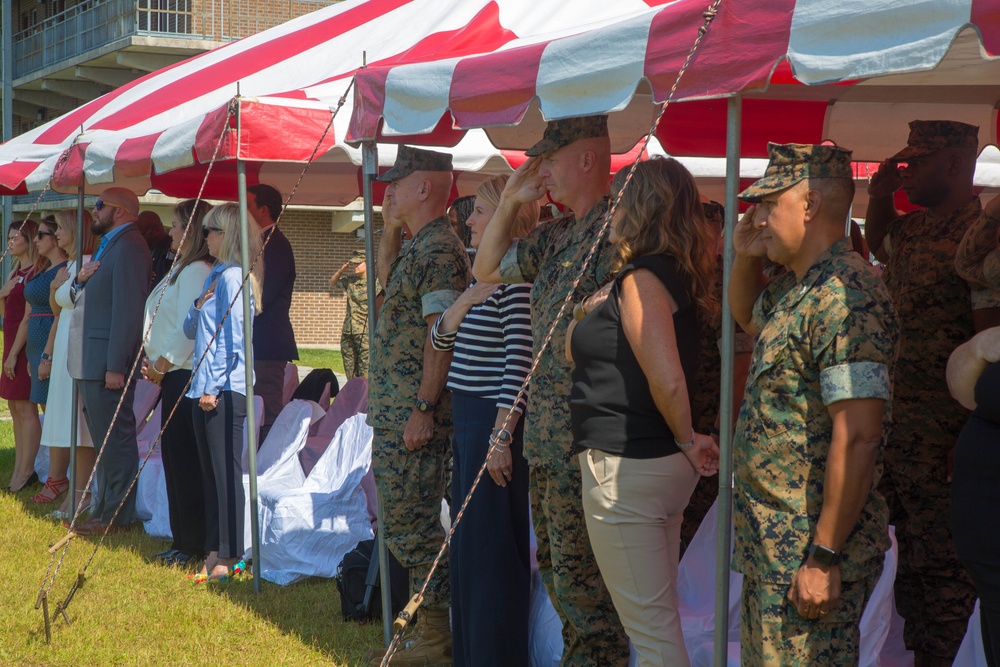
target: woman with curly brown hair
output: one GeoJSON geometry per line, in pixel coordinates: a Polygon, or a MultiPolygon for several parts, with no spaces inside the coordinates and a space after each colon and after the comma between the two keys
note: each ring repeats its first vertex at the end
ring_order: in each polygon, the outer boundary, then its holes
{"type": "Polygon", "coordinates": [[[718,448],[710,437],[693,431],[690,400],[697,378],[699,351],[699,318],[711,317],[718,305],[713,293],[715,242],[703,217],[699,194],[691,174],[676,160],[655,158],[638,164],[626,187],[627,169],[617,175],[612,189],[618,199],[609,239],[616,244],[619,272],[607,288],[577,306],[567,347],[575,363],[570,403],[575,447],[579,450],[583,482],[583,505],[592,547],[616,609],[637,653],[639,667],[688,665],[677,606],[676,580],[683,512],[700,475],[714,474],[718,468],[718,448]]]}

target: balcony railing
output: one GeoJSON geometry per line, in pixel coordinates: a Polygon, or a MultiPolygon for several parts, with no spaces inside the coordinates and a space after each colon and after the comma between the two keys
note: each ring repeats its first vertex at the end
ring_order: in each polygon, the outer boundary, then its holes
{"type": "Polygon", "coordinates": [[[86,0],[14,35],[14,79],[60,63],[126,37],[135,36],[162,36],[217,41],[228,41],[249,35],[313,10],[322,4],[312,0],[294,0],[282,5],[288,16],[278,16],[254,10],[269,0],[86,0]]]}

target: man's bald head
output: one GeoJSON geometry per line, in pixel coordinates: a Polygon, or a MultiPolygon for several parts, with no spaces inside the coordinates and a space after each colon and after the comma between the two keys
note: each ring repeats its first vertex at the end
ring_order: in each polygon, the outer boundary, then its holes
{"type": "Polygon", "coordinates": [[[125,211],[130,217],[132,221],[138,218],[139,212],[139,204],[138,199],[135,193],[125,188],[113,187],[105,190],[101,193],[100,198],[104,203],[116,205],[125,211]]]}

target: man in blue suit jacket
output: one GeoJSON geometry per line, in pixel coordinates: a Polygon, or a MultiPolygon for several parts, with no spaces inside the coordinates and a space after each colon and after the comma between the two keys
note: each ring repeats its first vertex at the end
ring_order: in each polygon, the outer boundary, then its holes
{"type": "Polygon", "coordinates": [[[71,288],[71,295],[78,305],[73,311],[71,320],[80,335],[70,339],[67,364],[70,375],[78,381],[87,425],[100,457],[96,472],[98,492],[91,505],[91,520],[77,525],[76,532],[83,535],[128,530],[134,521],[135,492],[127,493],[139,467],[133,400],[138,372],[126,386],[127,374],[135,361],[141,344],[144,306],[151,284],[151,262],[149,249],[135,224],[140,210],[135,193],[123,188],[109,188],[102,193],[93,210],[92,232],[103,237],[91,261],[81,268],[71,288]],[[114,414],[124,391],[125,396],[116,420],[114,414]],[[113,525],[108,526],[120,504],[120,509],[113,525]],[[87,305],[81,308],[80,301],[85,295],[87,305]]]}
{"type": "Polygon", "coordinates": [[[260,184],[248,187],[247,208],[262,230],[262,242],[266,244],[263,257],[265,270],[263,283],[262,312],[255,318],[253,332],[253,348],[255,381],[254,392],[262,398],[264,405],[264,416],[259,437],[263,440],[282,407],[285,368],[288,362],[298,359],[297,347],[289,316],[296,275],[294,255],[288,239],[274,224],[282,211],[282,198],[280,193],[270,185],[260,184]]]}

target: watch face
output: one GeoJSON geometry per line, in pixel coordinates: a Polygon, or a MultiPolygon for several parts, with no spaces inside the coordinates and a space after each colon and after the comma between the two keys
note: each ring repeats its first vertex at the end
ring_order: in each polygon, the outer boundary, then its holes
{"type": "Polygon", "coordinates": [[[838,554],[829,548],[814,544],[811,550],[813,558],[819,563],[827,566],[835,564],[838,560],[838,554]]]}

